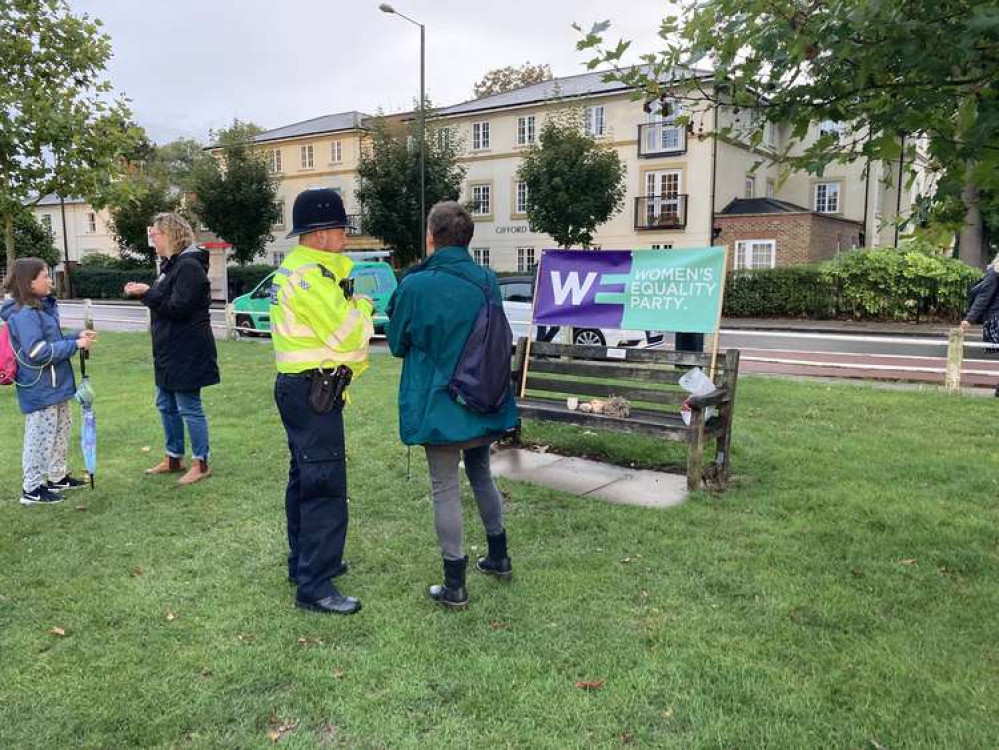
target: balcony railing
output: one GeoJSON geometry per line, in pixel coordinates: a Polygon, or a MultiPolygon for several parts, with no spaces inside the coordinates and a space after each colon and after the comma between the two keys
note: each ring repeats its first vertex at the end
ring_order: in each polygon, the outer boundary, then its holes
{"type": "Polygon", "coordinates": [[[347,232],[348,236],[358,236],[363,235],[362,215],[358,213],[359,214],[348,214],[347,219],[348,217],[349,226],[347,232]]]}
{"type": "Polygon", "coordinates": [[[687,133],[685,127],[666,123],[657,123],[639,125],[638,142],[639,157],[648,158],[648,157],[685,154],[687,147],[687,133]]]}
{"type": "Polygon", "coordinates": [[[664,196],[640,196],[635,199],[635,230],[659,230],[682,229],[686,226],[688,194],[677,194],[664,196]]]}

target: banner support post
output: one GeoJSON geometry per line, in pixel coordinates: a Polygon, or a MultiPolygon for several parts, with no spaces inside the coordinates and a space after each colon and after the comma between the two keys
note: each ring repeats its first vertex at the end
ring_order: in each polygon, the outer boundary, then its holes
{"type": "Polygon", "coordinates": [[[518,394],[518,398],[523,398],[526,391],[526,382],[529,365],[531,349],[534,332],[534,319],[540,276],[541,262],[544,256],[544,250],[542,250],[541,257],[537,262],[535,274],[536,274],[532,297],[531,309],[528,323],[527,334],[527,338],[521,375],[521,380],[518,394]]]}
{"type": "Polygon", "coordinates": [[[728,245],[724,245],[724,258],[722,268],[722,275],[716,323],[715,327],[709,378],[714,382],[720,339],[720,329],[724,303],[724,299],[728,267],[728,245]]]}

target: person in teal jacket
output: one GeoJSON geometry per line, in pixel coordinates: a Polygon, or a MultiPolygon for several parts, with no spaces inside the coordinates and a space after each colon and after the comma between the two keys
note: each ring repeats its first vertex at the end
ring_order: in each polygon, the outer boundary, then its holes
{"type": "MultiPolygon", "coordinates": [[[[491,443],[517,425],[516,403],[512,391],[505,407],[496,414],[480,415],[455,402],[446,387],[485,299],[480,288],[487,284],[493,300],[501,300],[495,274],[476,264],[467,250],[475,228],[469,212],[453,200],[436,204],[429,213],[426,242],[428,258],[405,275],[388,305],[388,340],[393,355],[404,359],[399,391],[399,426],[402,443],[425,446],[433,494],[435,523],[443,560],[444,584],[431,586],[427,592],[434,601],[451,608],[464,608],[468,601],[465,573],[468,559],[463,550],[462,519],[458,465],[462,458],[487,536],[489,554],[479,559],[476,566],[480,571],[507,580],[512,573],[503,518],[502,498],[492,479],[489,461],[491,443]]],[[[508,361],[497,365],[509,368],[508,361]]]]}

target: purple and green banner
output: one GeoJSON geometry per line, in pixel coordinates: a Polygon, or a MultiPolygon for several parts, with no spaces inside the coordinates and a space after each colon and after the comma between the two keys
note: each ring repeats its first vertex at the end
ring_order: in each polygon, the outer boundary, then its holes
{"type": "Polygon", "coordinates": [[[540,263],[533,322],[542,325],[565,325],[632,330],[678,331],[711,333],[716,330],[722,298],[722,285],[725,269],[725,250],[721,246],[695,249],[601,251],[549,250],[544,252],[540,263]]]}

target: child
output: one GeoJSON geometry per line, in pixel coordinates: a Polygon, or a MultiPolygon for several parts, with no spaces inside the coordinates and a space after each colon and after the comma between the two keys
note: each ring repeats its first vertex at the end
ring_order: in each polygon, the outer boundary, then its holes
{"type": "Polygon", "coordinates": [[[67,455],[71,421],[70,402],[77,388],[70,359],[81,349],[89,350],[97,335],[91,330],[67,338],[61,330],[56,301],[51,295],[52,281],[45,263],[37,258],[22,258],[15,261],[4,285],[13,298],[5,301],[0,309],[0,320],[6,322],[18,362],[16,381],[19,405],[26,417],[23,456],[23,490],[20,503],[26,505],[59,503],[62,499],[60,491],[83,487],[85,483],[70,476],[67,470],[67,455]]]}

